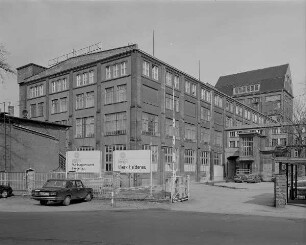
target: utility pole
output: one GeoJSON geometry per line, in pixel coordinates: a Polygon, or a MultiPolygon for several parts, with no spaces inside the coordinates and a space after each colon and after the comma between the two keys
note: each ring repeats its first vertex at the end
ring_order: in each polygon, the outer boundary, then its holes
{"type": "Polygon", "coordinates": [[[6,173],[6,160],[7,162],[6,153],[6,122],[5,113],[6,115],[5,108],[5,102],[3,102],[4,106],[3,119],[4,117],[4,170],[6,173]]]}

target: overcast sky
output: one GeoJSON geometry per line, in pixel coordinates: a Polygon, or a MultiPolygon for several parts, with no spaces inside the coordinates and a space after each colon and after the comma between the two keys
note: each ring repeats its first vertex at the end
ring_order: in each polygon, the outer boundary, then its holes
{"type": "MultiPolygon", "coordinates": [[[[306,38],[306,6],[305,1],[260,1],[254,2],[222,1],[123,1],[119,2],[91,1],[8,1],[0,0],[0,41],[10,53],[8,60],[11,65],[16,68],[32,62],[47,67],[49,59],[56,57],[98,42],[102,42],[102,49],[109,49],[124,46],[130,43],[137,43],[140,49],[152,55],[152,34],[155,29],[155,56],[173,66],[193,76],[198,78],[198,62],[201,61],[201,81],[215,85],[220,76],[289,63],[292,75],[295,96],[302,94],[306,84],[305,42],[306,38]]],[[[18,86],[16,77],[6,77],[4,83],[0,85],[0,102],[10,102],[18,107],[18,86]]],[[[20,109],[16,107],[15,112],[20,109]]]]}

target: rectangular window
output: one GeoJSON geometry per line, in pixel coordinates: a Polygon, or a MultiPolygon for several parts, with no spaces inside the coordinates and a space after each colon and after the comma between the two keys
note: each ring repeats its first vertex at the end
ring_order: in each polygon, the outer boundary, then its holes
{"type": "Polygon", "coordinates": [[[106,88],[105,91],[105,104],[110,104],[114,103],[114,87],[109,87],[111,88],[106,88]]]}
{"type": "Polygon", "coordinates": [[[152,115],[153,114],[144,113],[143,111],[142,116],[142,134],[158,136],[159,134],[159,125],[158,116],[152,115]]]}
{"type": "Polygon", "coordinates": [[[115,130],[115,134],[118,135],[126,134],[127,124],[127,119],[126,112],[122,112],[120,113],[116,113],[112,115],[112,118],[116,121],[113,121],[113,123],[114,125],[112,126],[114,131],[113,130],[113,134],[115,130]]]}
{"type": "Polygon", "coordinates": [[[37,112],[37,116],[40,117],[45,116],[43,115],[44,113],[43,114],[44,108],[44,102],[40,102],[39,104],[38,102],[38,106],[37,110],[38,108],[37,112]]]}
{"type": "Polygon", "coordinates": [[[200,116],[201,120],[208,121],[212,120],[211,119],[211,113],[210,109],[209,109],[202,107],[201,106],[200,116]]]}
{"type": "Polygon", "coordinates": [[[170,87],[172,87],[172,74],[168,72],[166,72],[166,85],[170,87]]]}
{"type": "Polygon", "coordinates": [[[215,131],[214,138],[215,145],[220,147],[223,146],[223,141],[222,132],[215,131]]]}
{"type": "Polygon", "coordinates": [[[61,80],[57,80],[56,83],[56,88],[57,92],[62,91],[62,80],[60,79],[61,80]]]}
{"type": "Polygon", "coordinates": [[[210,143],[210,130],[205,128],[200,128],[200,139],[201,143],[208,144],[210,143]]]}
{"type": "Polygon", "coordinates": [[[65,98],[61,98],[60,101],[60,105],[59,112],[66,112],[67,111],[68,103],[67,97],[63,97],[65,98]]]}
{"type": "Polygon", "coordinates": [[[105,171],[112,171],[113,167],[112,166],[112,161],[113,151],[120,150],[126,150],[126,145],[106,145],[105,148],[105,171]]]}
{"type": "Polygon", "coordinates": [[[39,85],[39,96],[43,96],[44,92],[43,94],[44,91],[43,90],[43,85],[39,85]]]}
{"type": "Polygon", "coordinates": [[[219,107],[222,108],[222,97],[221,97],[217,95],[215,95],[214,100],[214,104],[219,107]]]}
{"type": "Polygon", "coordinates": [[[87,92],[85,95],[85,108],[95,107],[94,106],[94,93],[93,91],[91,92],[87,92]]]}
{"type": "Polygon", "coordinates": [[[84,94],[79,94],[77,95],[76,96],[76,110],[81,109],[85,108],[84,107],[84,94]]]}
{"type": "Polygon", "coordinates": [[[191,85],[189,81],[185,81],[185,92],[189,94],[190,94],[190,87],[191,85]]]}
{"type": "Polygon", "coordinates": [[[216,151],[213,156],[213,159],[214,165],[222,165],[222,153],[218,153],[216,151]]]}
{"type": "Polygon", "coordinates": [[[201,165],[210,165],[210,152],[206,151],[202,151],[201,154],[200,159],[201,165]]]}
{"type": "Polygon", "coordinates": [[[206,90],[202,88],[201,89],[201,100],[205,101],[206,99],[206,90]]]}
{"type": "Polygon", "coordinates": [[[237,141],[229,141],[229,148],[235,148],[236,147],[235,142],[237,141]]]}
{"type": "Polygon", "coordinates": [[[149,76],[149,68],[150,64],[148,62],[144,61],[143,62],[143,75],[148,76],[149,76]]]}
{"type": "Polygon", "coordinates": [[[179,131],[179,121],[176,121],[175,124],[175,131],[173,131],[173,120],[171,119],[166,118],[166,126],[165,124],[166,132],[166,136],[172,137],[175,132],[176,139],[179,139],[180,138],[179,131]]]}
{"type": "Polygon", "coordinates": [[[76,131],[75,138],[82,138],[83,136],[83,119],[81,118],[77,118],[76,121],[76,131]]]}
{"type": "Polygon", "coordinates": [[[159,72],[158,66],[153,66],[152,71],[152,75],[153,79],[158,80],[158,70],[159,72]]]}
{"type": "Polygon", "coordinates": [[[272,146],[277,146],[278,144],[278,139],[272,139],[272,146]]]}
{"type": "Polygon", "coordinates": [[[126,118],[127,120],[126,112],[119,112],[121,113],[106,114],[105,117],[105,134],[108,135],[122,135],[126,134],[127,124],[126,118]]]}
{"type": "Polygon", "coordinates": [[[287,142],[287,139],[285,138],[281,138],[280,141],[280,145],[282,146],[286,146],[287,142]]]}
{"type": "Polygon", "coordinates": [[[191,94],[194,96],[198,95],[197,94],[196,84],[191,84],[191,94]]]}
{"type": "Polygon", "coordinates": [[[117,102],[123,102],[127,100],[126,98],[127,86],[125,85],[121,85],[117,86],[117,102]]]}
{"type": "Polygon", "coordinates": [[[113,78],[115,78],[119,76],[119,69],[118,64],[114,64],[116,65],[113,65],[113,78]]]}
{"type": "Polygon", "coordinates": [[[144,150],[151,150],[151,154],[152,158],[151,157],[152,164],[157,164],[158,162],[159,157],[158,146],[156,145],[143,145],[142,148],[144,150]]]}
{"type": "Polygon", "coordinates": [[[172,164],[173,162],[173,148],[171,147],[165,147],[164,150],[164,155],[165,159],[164,160],[166,164],[172,164]]]}
{"type": "Polygon", "coordinates": [[[228,127],[232,127],[233,125],[233,119],[230,117],[226,117],[226,125],[224,126],[228,127]]]}
{"type": "Polygon", "coordinates": [[[195,150],[189,149],[185,149],[184,156],[184,163],[190,165],[194,165],[196,161],[195,161],[196,159],[195,154],[195,150]]]}
{"type": "Polygon", "coordinates": [[[210,103],[211,103],[211,102],[212,98],[211,100],[212,96],[211,91],[206,91],[206,101],[210,103]]]}
{"type": "Polygon", "coordinates": [[[59,112],[59,103],[58,99],[54,99],[56,100],[52,100],[51,103],[51,114],[54,114],[59,112]]]}
{"type": "Polygon", "coordinates": [[[176,76],[175,74],[174,79],[174,88],[179,90],[180,86],[178,85],[180,85],[179,80],[179,76],[176,76]]]}
{"type": "Polygon", "coordinates": [[[123,76],[127,75],[127,69],[126,62],[122,62],[120,66],[121,66],[121,76],[123,76]]]}
{"type": "Polygon", "coordinates": [[[64,78],[62,81],[62,90],[67,90],[68,86],[67,85],[67,78],[64,78]]]}
{"type": "Polygon", "coordinates": [[[196,142],[196,126],[189,124],[185,123],[185,140],[187,141],[196,142]]]}
{"type": "Polygon", "coordinates": [[[236,135],[236,131],[231,131],[230,130],[229,135],[230,138],[237,137],[236,135]]]}
{"type": "Polygon", "coordinates": [[[89,84],[93,84],[94,82],[94,73],[95,72],[91,71],[89,73],[89,84]]]}
{"type": "Polygon", "coordinates": [[[82,76],[83,79],[82,80],[83,84],[81,85],[86,85],[88,81],[88,73],[86,72],[87,73],[83,73],[82,76]]]}
{"type": "Polygon", "coordinates": [[[36,104],[31,104],[30,106],[31,118],[33,118],[37,116],[36,113],[36,104]]]}
{"type": "Polygon", "coordinates": [[[242,138],[242,155],[245,156],[253,156],[253,138],[251,137],[244,137],[246,138],[242,138]]]}
{"type": "Polygon", "coordinates": [[[85,130],[85,137],[94,137],[94,117],[86,117],[88,118],[84,118],[85,130]]]}
{"type": "Polygon", "coordinates": [[[54,93],[56,92],[56,81],[52,81],[51,84],[51,92],[54,93]]]}
{"type": "Polygon", "coordinates": [[[81,76],[79,73],[76,77],[76,86],[78,87],[82,85],[81,82],[81,76]]]}
{"type": "Polygon", "coordinates": [[[106,68],[106,79],[111,79],[111,68],[112,67],[108,66],[106,68]]]}
{"type": "MultiPolygon", "coordinates": [[[[173,110],[173,97],[174,96],[170,95],[167,94],[165,99],[165,103],[166,109],[173,110]]],[[[179,99],[177,98],[175,98],[174,104],[176,112],[179,112],[179,99]]]]}

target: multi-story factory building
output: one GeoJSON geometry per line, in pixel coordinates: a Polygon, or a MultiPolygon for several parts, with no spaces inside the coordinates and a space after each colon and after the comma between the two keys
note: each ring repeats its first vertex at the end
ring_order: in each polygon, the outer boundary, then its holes
{"type": "Polygon", "coordinates": [[[275,120],[282,122],[285,121],[289,122],[292,120],[293,106],[293,99],[291,75],[289,64],[249,71],[241,73],[223,76],[219,78],[216,84],[216,88],[222,92],[259,111],[271,117],[275,120]]]}
{"type": "Polygon", "coordinates": [[[227,140],[226,128],[234,126],[255,124],[260,125],[267,124],[273,121],[269,117],[225,94],[212,86],[193,77],[138,49],[136,45],[129,46],[73,57],[47,68],[33,64],[29,64],[18,68],[18,81],[20,89],[20,113],[33,119],[67,124],[71,126],[69,136],[67,150],[101,150],[103,154],[103,171],[112,172],[112,154],[113,150],[136,149],[152,149],[152,163],[155,179],[161,181],[172,171],[173,151],[175,151],[178,174],[188,174],[197,181],[223,180],[227,162],[224,152],[227,140]],[[174,133],[176,137],[174,148],[172,137],[174,133]],[[175,130],[173,130],[173,116],[175,120],[175,130]]]}

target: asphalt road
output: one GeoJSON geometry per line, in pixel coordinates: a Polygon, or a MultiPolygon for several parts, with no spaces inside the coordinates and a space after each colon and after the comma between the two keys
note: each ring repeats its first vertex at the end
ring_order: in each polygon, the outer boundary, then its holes
{"type": "Polygon", "coordinates": [[[294,244],[306,244],[306,220],[243,215],[232,215],[190,212],[172,211],[160,209],[148,210],[87,211],[79,212],[36,212],[28,213],[0,212],[0,245],[21,244],[89,244],[112,245],[150,245],[156,244],[161,245],[182,244],[186,245],[193,244],[236,244],[258,244],[262,245],[267,244],[287,245],[294,244]]]}

